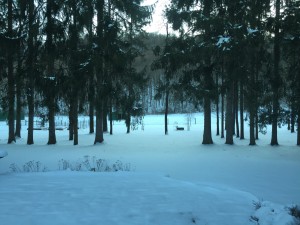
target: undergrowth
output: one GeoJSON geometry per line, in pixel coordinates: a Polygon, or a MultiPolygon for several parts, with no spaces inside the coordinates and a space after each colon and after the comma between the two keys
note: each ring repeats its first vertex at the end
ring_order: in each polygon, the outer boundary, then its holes
{"type": "Polygon", "coordinates": [[[44,172],[48,171],[46,167],[42,165],[39,161],[30,161],[26,163],[21,167],[20,167],[14,163],[9,166],[11,167],[9,167],[12,172],[44,172]]]}
{"type": "MultiPolygon", "coordinates": [[[[123,163],[123,162],[119,160],[115,161],[117,162],[111,163],[107,160],[103,159],[97,159],[94,155],[94,157],[85,156],[83,160],[79,160],[76,162],[71,162],[68,160],[63,159],[59,160],[58,165],[58,169],[61,171],[69,170],[74,171],[83,171],[104,172],[108,172],[127,171],[131,171],[131,164],[127,163],[123,163]]],[[[11,167],[9,167],[11,171],[16,173],[25,172],[45,172],[50,171],[38,161],[37,162],[33,161],[29,161],[22,166],[21,167],[14,163],[9,166],[11,167]]]]}
{"type": "Polygon", "coordinates": [[[97,159],[94,155],[94,157],[85,156],[84,160],[82,161],[78,161],[74,163],[71,163],[70,161],[62,159],[59,162],[59,170],[83,171],[104,172],[108,172],[127,171],[131,171],[131,164],[127,163],[123,163],[122,161],[118,160],[114,163],[111,164],[108,160],[102,159],[97,159]]]}

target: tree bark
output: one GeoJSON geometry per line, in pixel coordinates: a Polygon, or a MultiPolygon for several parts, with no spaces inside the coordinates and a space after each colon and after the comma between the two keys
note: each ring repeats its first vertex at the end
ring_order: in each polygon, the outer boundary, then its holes
{"type": "Polygon", "coordinates": [[[234,105],[235,111],[235,117],[236,133],[236,137],[238,138],[240,137],[239,124],[239,114],[238,101],[239,103],[238,93],[239,89],[238,91],[238,81],[236,81],[235,84],[235,94],[234,101],[235,107],[234,105]]]}
{"type": "MultiPolygon", "coordinates": [[[[23,85],[22,85],[24,78],[23,80],[22,63],[22,59],[21,48],[22,50],[21,42],[18,43],[17,59],[18,63],[17,64],[16,83],[16,120],[15,137],[17,138],[21,138],[21,123],[22,103],[21,96],[22,94],[22,90],[21,90],[23,85]]],[[[19,29],[18,36],[21,37],[21,36],[24,31],[23,22],[25,19],[24,10],[20,10],[19,25],[19,29]]]]}
{"type": "Polygon", "coordinates": [[[219,83],[218,79],[219,79],[218,73],[216,73],[216,87],[217,91],[216,102],[216,120],[217,118],[216,125],[217,127],[216,136],[219,136],[220,134],[220,127],[219,122],[220,124],[219,120],[220,122],[219,113],[219,83]]]}
{"type": "MultiPolygon", "coordinates": [[[[107,104],[105,104],[104,110],[103,113],[103,132],[108,132],[108,127],[107,118],[108,112],[107,108],[107,104]]],[[[104,102],[108,103],[107,102],[107,101],[104,102]]]]}
{"type": "MultiPolygon", "coordinates": [[[[46,13],[47,22],[46,41],[46,48],[48,56],[47,75],[51,77],[55,76],[54,71],[54,49],[53,38],[52,36],[54,31],[53,28],[53,20],[52,16],[53,6],[53,1],[51,0],[47,0],[46,13]]],[[[55,144],[56,144],[55,123],[55,108],[56,104],[55,97],[55,85],[53,81],[53,84],[51,79],[51,87],[49,87],[48,94],[47,98],[48,96],[47,102],[48,110],[49,130],[48,145],[55,144]]]]}
{"type": "Polygon", "coordinates": [[[224,138],[224,110],[225,106],[223,105],[225,105],[224,101],[224,99],[225,101],[223,88],[224,84],[224,62],[222,62],[222,73],[221,84],[222,88],[221,93],[221,138],[224,138]]]}
{"type": "Polygon", "coordinates": [[[74,102],[71,98],[70,102],[69,111],[69,139],[70,141],[74,140],[74,114],[73,116],[74,110],[74,106],[73,104],[74,102]]]}
{"type": "MultiPolygon", "coordinates": [[[[18,65],[16,81],[16,124],[15,133],[15,137],[20,138],[21,138],[21,122],[22,104],[21,96],[22,82],[22,71],[21,73],[22,67],[22,62],[21,62],[19,50],[18,51],[18,65]]],[[[20,49],[20,46],[19,47],[20,49]]]]}
{"type": "Polygon", "coordinates": [[[94,144],[101,143],[103,143],[104,140],[103,135],[103,114],[102,105],[101,103],[97,106],[96,115],[96,128],[95,139],[94,144]]]}
{"type": "Polygon", "coordinates": [[[256,102],[255,113],[255,132],[256,130],[255,135],[255,139],[258,140],[259,138],[259,126],[258,119],[259,121],[258,115],[257,104],[256,102]]]}
{"type": "Polygon", "coordinates": [[[209,96],[205,96],[204,99],[204,127],[203,140],[202,144],[213,144],[213,142],[211,134],[211,101],[209,96]]]}
{"type": "Polygon", "coordinates": [[[297,124],[297,128],[298,126],[297,133],[297,145],[300,146],[300,105],[298,102],[298,109],[297,124]]]}
{"type": "Polygon", "coordinates": [[[165,101],[165,116],[164,120],[165,124],[165,135],[168,135],[168,118],[169,102],[169,91],[167,88],[166,92],[165,101]]]}
{"type": "Polygon", "coordinates": [[[276,0],[275,3],[275,23],[274,44],[274,60],[273,83],[273,103],[272,124],[272,131],[271,144],[272,146],[277,145],[278,145],[277,132],[278,115],[279,109],[279,90],[280,76],[279,72],[280,52],[280,39],[279,35],[280,23],[280,0],[276,0]]]}
{"type": "Polygon", "coordinates": [[[48,107],[49,113],[48,111],[49,127],[49,132],[48,145],[56,144],[56,140],[55,125],[55,101],[53,96],[50,100],[49,98],[50,102],[48,103],[48,107]]]}
{"type": "Polygon", "coordinates": [[[89,133],[92,134],[94,133],[94,103],[93,105],[92,101],[90,101],[89,106],[89,133]]]}
{"type": "Polygon", "coordinates": [[[113,110],[112,112],[113,108],[112,103],[112,99],[110,99],[109,115],[110,125],[110,135],[114,134],[113,133],[113,120],[112,115],[113,117],[113,110]]]}
{"type": "Polygon", "coordinates": [[[244,89],[243,91],[244,87],[244,82],[242,78],[240,81],[240,139],[243,140],[244,138],[244,89]]]}
{"type": "Polygon", "coordinates": [[[75,96],[74,102],[73,115],[73,124],[74,140],[73,144],[76,145],[78,145],[78,96],[75,96]]]}
{"type": "Polygon", "coordinates": [[[249,145],[256,145],[255,138],[255,111],[256,103],[255,96],[256,98],[255,90],[256,86],[255,79],[255,73],[254,75],[255,69],[254,71],[255,61],[254,52],[252,52],[251,62],[250,75],[250,88],[248,96],[249,106],[249,113],[250,135],[250,141],[249,145]]]}
{"type": "Polygon", "coordinates": [[[33,29],[34,21],[34,0],[29,0],[28,5],[29,3],[29,9],[28,13],[29,13],[28,34],[28,49],[27,70],[27,75],[28,79],[27,88],[27,94],[28,114],[28,127],[27,144],[29,145],[34,144],[33,136],[34,120],[34,71],[33,67],[34,59],[34,33],[33,29]]]}
{"type": "Polygon", "coordinates": [[[231,146],[234,142],[233,141],[233,128],[234,128],[233,124],[234,119],[233,104],[233,83],[231,82],[232,83],[228,85],[227,89],[227,93],[226,100],[227,98],[226,111],[226,125],[227,123],[226,130],[226,140],[225,144],[231,144],[231,146]]]}
{"type": "Polygon", "coordinates": [[[96,2],[97,20],[97,25],[96,29],[97,35],[97,45],[99,46],[97,50],[96,56],[97,60],[96,69],[96,86],[97,92],[96,97],[97,101],[96,108],[96,128],[95,139],[94,144],[98,143],[102,143],[104,141],[103,134],[103,95],[102,91],[103,85],[103,74],[104,76],[103,65],[104,62],[103,57],[103,51],[104,50],[99,47],[104,43],[103,37],[104,27],[104,0],[97,0],[96,2]]]}
{"type": "Polygon", "coordinates": [[[291,133],[294,133],[295,131],[295,113],[296,115],[295,110],[296,112],[295,107],[295,102],[296,101],[292,100],[291,107],[291,120],[290,118],[291,126],[291,133]]]}
{"type": "MultiPolygon", "coordinates": [[[[15,81],[13,67],[13,46],[9,43],[8,50],[7,60],[8,68],[7,72],[8,71],[7,75],[8,81],[8,99],[9,103],[8,116],[8,123],[9,129],[8,144],[10,144],[15,141],[15,134],[14,130],[15,122],[14,124],[15,116],[15,107],[14,109],[15,103],[15,81]]],[[[11,0],[7,0],[8,6],[8,36],[13,39],[13,32],[12,28],[13,22],[13,14],[12,9],[13,1],[11,0]]]]}

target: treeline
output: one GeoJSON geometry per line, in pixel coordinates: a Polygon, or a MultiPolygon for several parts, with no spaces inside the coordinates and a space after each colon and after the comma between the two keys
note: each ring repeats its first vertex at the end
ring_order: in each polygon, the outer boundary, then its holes
{"type": "MultiPolygon", "coordinates": [[[[1,101],[1,108],[8,112],[9,135],[8,143],[14,142],[16,137],[20,137],[22,107],[27,107],[29,122],[27,144],[33,144],[33,118],[40,106],[46,107],[49,120],[49,137],[48,144],[56,144],[54,116],[58,112],[67,109],[70,123],[70,132],[69,139],[78,144],[77,117],[87,106],[90,118],[90,133],[95,133],[95,143],[103,143],[103,132],[110,128],[109,133],[113,133],[112,118],[113,110],[122,111],[129,134],[131,123],[131,117],[141,115],[145,112],[165,112],[165,133],[168,134],[167,116],[169,112],[189,112],[200,109],[204,111],[204,125],[203,144],[213,144],[211,118],[213,109],[217,114],[217,134],[226,139],[225,144],[234,144],[234,136],[244,139],[245,119],[243,115],[247,114],[250,132],[249,144],[255,146],[259,131],[264,133],[267,125],[272,125],[271,145],[278,145],[277,127],[287,123],[291,132],[296,132],[300,122],[300,0],[264,0],[257,1],[247,0],[172,0],[166,10],[165,15],[168,22],[165,35],[146,34],[142,29],[151,20],[152,6],[142,6],[140,0],[127,1],[101,0],[45,0],[7,0],[0,3],[0,68],[1,90],[5,94],[1,101]],[[112,124],[107,125],[107,114],[112,124]]],[[[300,145],[300,134],[298,129],[297,144],[300,145]]]]}
{"type": "MultiPolygon", "coordinates": [[[[134,66],[135,59],[141,56],[145,48],[141,40],[145,33],[142,28],[151,21],[152,6],[141,6],[142,0],[129,1],[99,0],[6,0],[0,2],[0,55],[1,105],[2,110],[7,112],[9,130],[8,143],[16,142],[16,138],[21,136],[21,113],[24,106],[28,114],[28,129],[27,144],[33,144],[34,116],[38,114],[37,110],[40,106],[47,108],[47,117],[49,121],[49,133],[48,144],[56,144],[55,123],[55,114],[61,110],[58,103],[64,102],[64,106],[68,109],[70,128],[69,140],[74,140],[74,144],[78,145],[78,115],[88,101],[90,120],[90,133],[95,133],[95,143],[103,143],[103,132],[107,130],[107,114],[111,117],[113,108],[121,110],[126,120],[127,132],[130,131],[131,116],[141,114],[141,93],[147,82],[144,68],[134,66]],[[97,117],[94,122],[94,113],[97,117]],[[96,128],[94,132],[94,123],[96,128]]],[[[112,125],[109,132],[112,133],[112,125]]]]}
{"type": "MultiPolygon", "coordinates": [[[[268,124],[272,125],[272,132],[271,145],[278,145],[277,127],[287,123],[291,132],[295,132],[295,125],[300,123],[300,0],[294,0],[285,1],[279,0],[265,0],[257,1],[249,0],[204,0],[200,1],[188,0],[172,0],[166,12],[167,21],[178,34],[174,36],[167,34],[163,48],[158,46],[155,50],[157,58],[153,65],[154,69],[162,69],[164,73],[160,87],[165,99],[165,120],[167,121],[169,99],[172,94],[181,98],[202,106],[204,111],[204,125],[203,144],[212,144],[211,119],[212,106],[216,104],[217,122],[217,135],[221,134],[226,140],[226,144],[234,144],[234,135],[244,140],[244,111],[249,114],[250,144],[255,146],[259,131],[265,132],[265,128],[268,124]]],[[[298,128],[297,145],[300,145],[300,134],[298,128]]],[[[165,134],[168,132],[166,121],[165,134]]]]}

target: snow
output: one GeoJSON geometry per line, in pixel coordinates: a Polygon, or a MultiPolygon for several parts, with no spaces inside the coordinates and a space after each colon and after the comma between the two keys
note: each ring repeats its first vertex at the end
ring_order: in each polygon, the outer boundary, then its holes
{"type": "Polygon", "coordinates": [[[225,43],[229,43],[230,41],[230,37],[226,37],[220,36],[218,41],[216,45],[216,46],[220,47],[225,43]]]}
{"type": "Polygon", "coordinates": [[[0,158],[3,158],[7,156],[8,154],[5,150],[1,150],[0,148],[0,158]]]}
{"type": "MultiPolygon", "coordinates": [[[[8,156],[0,160],[0,223],[12,225],[53,224],[70,224],[74,225],[91,224],[141,224],[184,225],[188,224],[227,225],[251,224],[270,225],[291,225],[296,219],[289,215],[289,208],[300,204],[300,150],[296,144],[296,134],[290,134],[284,126],[279,131],[279,147],[270,147],[270,129],[266,136],[261,135],[256,146],[248,146],[249,140],[235,139],[234,146],[224,145],[225,140],[219,137],[213,136],[214,145],[201,145],[203,130],[203,114],[192,114],[192,118],[186,115],[169,115],[169,135],[164,136],[164,115],[145,116],[143,130],[139,129],[127,134],[124,122],[114,122],[114,135],[104,134],[105,142],[100,145],[93,145],[94,135],[88,134],[88,129],[79,129],[79,146],[74,146],[68,140],[68,130],[57,131],[57,144],[53,146],[46,145],[48,132],[42,130],[34,131],[35,144],[30,146],[26,145],[26,127],[22,127],[22,138],[12,145],[7,145],[7,139],[3,139],[8,129],[6,123],[0,123],[0,149],[8,152],[8,156]],[[118,160],[131,165],[131,172],[121,172],[59,171],[59,163],[62,158],[75,164],[84,160],[86,156],[95,157],[113,163],[118,160]],[[49,172],[23,173],[13,173],[9,168],[12,163],[21,167],[26,163],[33,160],[46,167],[49,172]],[[175,125],[185,127],[185,131],[175,131],[175,125]],[[190,131],[187,131],[188,118],[192,120],[190,131]]],[[[215,117],[213,117],[213,134],[215,133],[215,117]]],[[[246,139],[248,134],[246,127],[246,139]]]]}
{"type": "Polygon", "coordinates": [[[247,28],[247,30],[248,34],[252,34],[258,32],[258,30],[256,29],[247,28]]]}

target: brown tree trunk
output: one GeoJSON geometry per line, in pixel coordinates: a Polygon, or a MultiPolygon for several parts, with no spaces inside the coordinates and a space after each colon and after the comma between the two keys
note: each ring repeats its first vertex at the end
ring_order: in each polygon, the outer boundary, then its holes
{"type": "Polygon", "coordinates": [[[73,128],[74,136],[74,140],[73,144],[76,145],[78,145],[78,96],[75,96],[74,102],[73,115],[73,128]]]}
{"type": "Polygon", "coordinates": [[[89,106],[89,132],[90,134],[94,133],[94,103],[93,105],[92,101],[90,101],[89,106]]]}
{"type": "MultiPolygon", "coordinates": [[[[108,125],[107,120],[108,110],[107,105],[106,103],[104,109],[103,114],[103,132],[108,132],[108,125]]],[[[107,101],[105,101],[106,102],[107,104],[107,101]]]]}
{"type": "Polygon", "coordinates": [[[238,101],[239,103],[238,99],[239,101],[238,96],[238,83],[236,80],[235,85],[235,95],[234,99],[235,103],[234,101],[235,107],[234,106],[235,110],[235,117],[236,133],[236,137],[238,138],[240,137],[239,124],[239,114],[238,101]]]}
{"type": "Polygon", "coordinates": [[[202,144],[213,144],[213,142],[211,134],[211,101],[209,96],[205,96],[204,99],[204,127],[203,140],[202,144]]]}
{"type": "MultiPolygon", "coordinates": [[[[14,130],[15,124],[14,119],[15,121],[15,108],[14,110],[15,102],[15,81],[13,67],[13,46],[10,44],[8,47],[8,53],[7,57],[8,71],[7,75],[8,81],[8,99],[9,103],[8,116],[8,123],[9,129],[8,144],[15,142],[15,134],[14,130]]],[[[8,6],[8,37],[13,38],[13,29],[12,31],[13,19],[12,9],[13,1],[11,0],[7,0],[8,6]]]]}
{"type": "Polygon", "coordinates": [[[280,10],[281,2],[280,0],[276,0],[275,3],[275,13],[276,11],[275,18],[275,23],[274,44],[274,61],[273,82],[272,86],[273,92],[273,104],[272,125],[272,130],[271,145],[278,145],[277,132],[278,115],[279,109],[279,90],[280,76],[279,72],[280,52],[280,39],[279,35],[280,35],[279,31],[280,27],[280,10]]]}
{"type": "MultiPolygon", "coordinates": [[[[96,126],[95,139],[94,144],[101,143],[104,141],[103,134],[103,97],[102,88],[104,72],[103,67],[104,60],[103,59],[103,52],[104,51],[99,48],[96,54],[97,58],[96,71],[96,91],[97,89],[96,97],[97,101],[96,106],[96,126]]],[[[97,21],[97,25],[96,29],[97,35],[97,42],[98,46],[102,46],[104,42],[103,38],[104,26],[103,19],[104,21],[104,0],[98,0],[96,1],[97,21]]]]}
{"type": "Polygon", "coordinates": [[[226,114],[226,125],[227,123],[226,130],[226,140],[225,144],[231,144],[231,146],[234,142],[233,141],[234,120],[233,103],[233,91],[234,93],[233,87],[233,83],[231,82],[227,88],[227,94],[226,99],[227,97],[226,114]]]}
{"type": "Polygon", "coordinates": [[[168,135],[168,118],[169,102],[169,90],[166,90],[165,103],[165,121],[164,119],[165,125],[165,135],[168,135]]]}
{"type": "Polygon", "coordinates": [[[300,146],[300,106],[298,102],[298,108],[299,106],[298,110],[297,123],[297,129],[298,127],[297,132],[297,145],[300,146]]]}
{"type": "Polygon", "coordinates": [[[28,127],[27,144],[29,145],[34,144],[33,136],[34,116],[34,71],[33,67],[34,59],[34,48],[33,44],[34,38],[34,32],[33,28],[34,18],[34,0],[30,0],[28,1],[29,7],[29,19],[28,30],[29,28],[28,35],[28,50],[27,71],[27,75],[28,79],[27,86],[27,94],[28,114],[28,127]]]}
{"type": "MultiPolygon", "coordinates": [[[[54,75],[54,51],[53,36],[52,36],[54,31],[53,24],[52,12],[53,10],[53,1],[51,0],[47,0],[46,16],[47,20],[46,48],[48,56],[48,60],[47,71],[48,76],[53,77],[54,75]]],[[[48,93],[47,105],[48,107],[49,132],[49,133],[47,145],[56,144],[55,123],[55,109],[56,105],[55,96],[56,95],[55,90],[55,86],[54,81],[49,88],[48,93]]]]}
{"type": "Polygon", "coordinates": [[[74,140],[74,114],[73,116],[74,110],[74,104],[73,106],[74,101],[72,100],[70,100],[69,113],[69,139],[70,141],[74,140]]]}
{"type": "Polygon", "coordinates": [[[113,108],[112,103],[112,99],[110,99],[109,115],[110,125],[110,135],[114,134],[113,133],[113,120],[112,115],[113,117],[113,110],[112,112],[113,108]]]}
{"type": "MultiPolygon", "coordinates": [[[[225,102],[224,92],[225,91],[221,90],[221,138],[224,138],[224,111],[225,105],[224,100],[225,102]]],[[[220,82],[222,82],[221,86],[222,84],[222,88],[223,90],[224,80],[224,70],[223,72],[224,68],[223,63],[222,64],[222,81],[220,82]]]]}
{"type": "Polygon", "coordinates": [[[243,88],[244,90],[244,83],[242,78],[240,81],[240,139],[243,140],[244,138],[244,93],[243,88]]]}
{"type": "Polygon", "coordinates": [[[53,96],[52,99],[49,99],[48,107],[49,113],[48,112],[49,126],[49,132],[48,145],[56,144],[56,140],[55,127],[55,101],[53,96]]]}
{"type": "Polygon", "coordinates": [[[291,106],[292,104],[291,109],[291,120],[290,118],[291,126],[291,133],[294,133],[295,131],[295,113],[296,115],[295,110],[296,112],[295,107],[295,101],[292,101],[291,106]]]}
{"type": "Polygon", "coordinates": [[[217,72],[216,75],[216,87],[217,91],[216,102],[216,120],[217,118],[216,125],[217,127],[216,136],[219,136],[220,134],[220,126],[219,122],[220,124],[219,111],[220,111],[219,108],[219,77],[217,72]]]}
{"type": "Polygon", "coordinates": [[[102,106],[100,103],[100,106],[97,106],[96,115],[96,128],[95,139],[94,144],[101,143],[103,143],[104,140],[103,135],[103,113],[102,106]]]}

